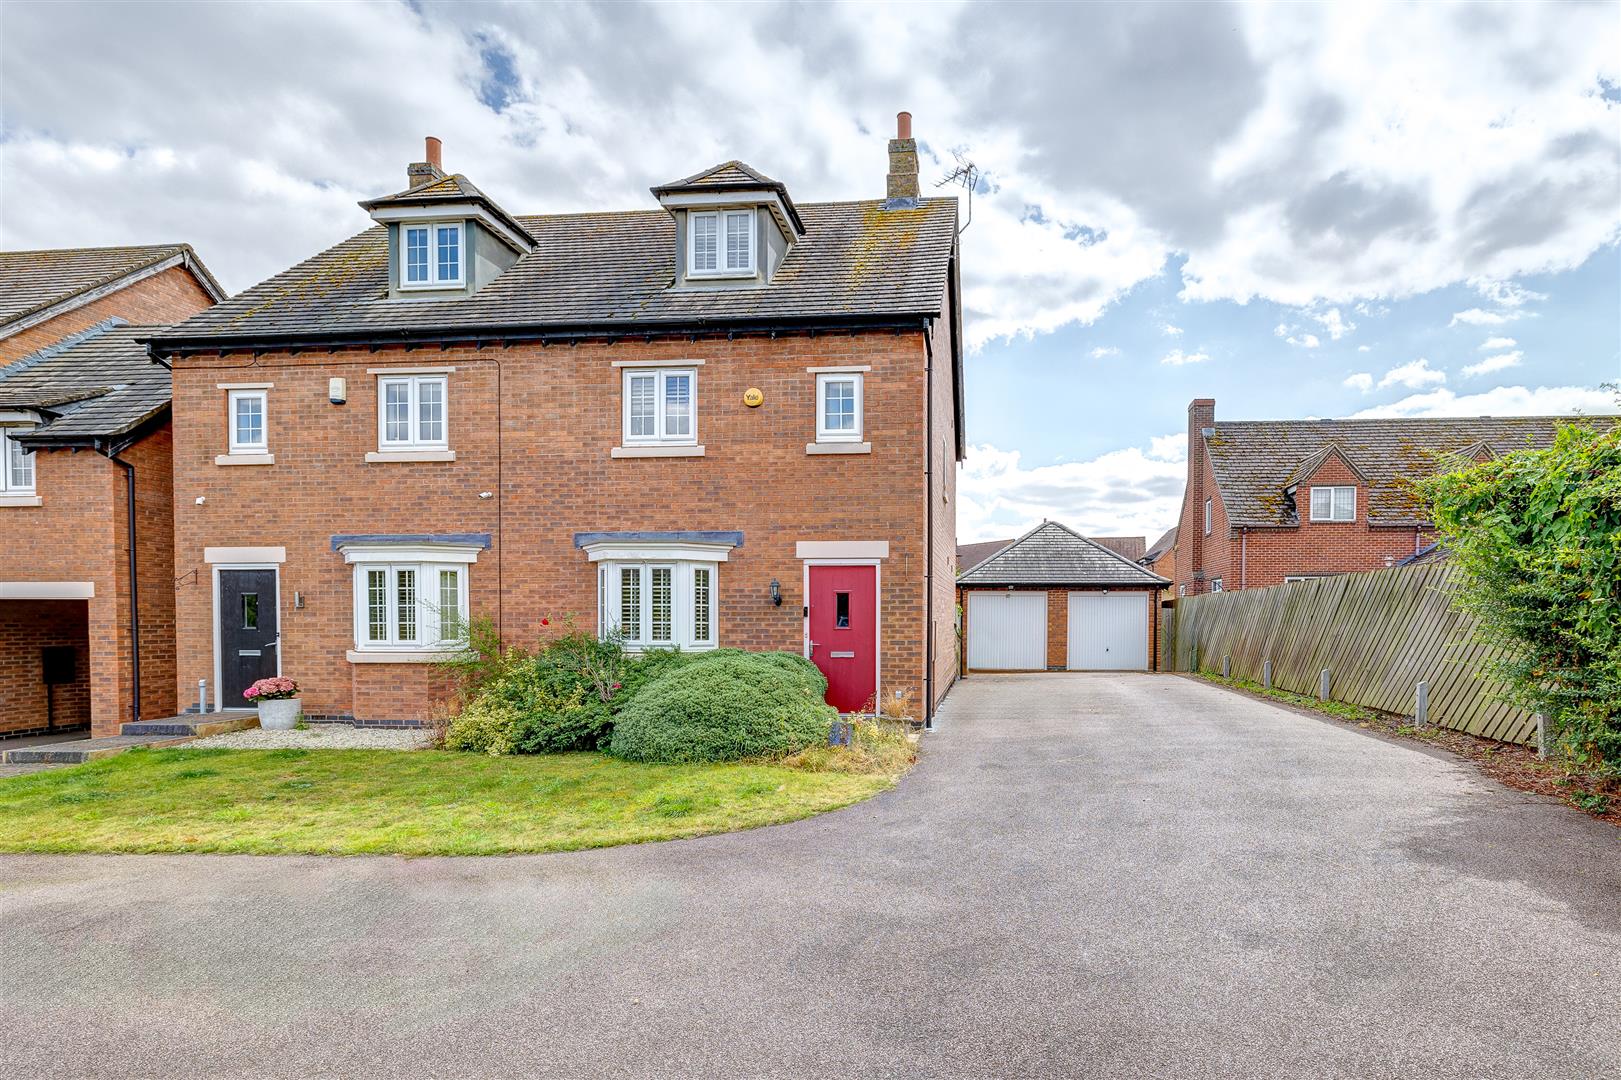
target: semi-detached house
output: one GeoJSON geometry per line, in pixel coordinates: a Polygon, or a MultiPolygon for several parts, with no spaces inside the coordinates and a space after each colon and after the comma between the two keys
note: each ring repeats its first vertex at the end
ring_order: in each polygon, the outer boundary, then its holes
{"type": "Polygon", "coordinates": [[[442,690],[432,666],[478,616],[490,617],[508,642],[534,643],[568,625],[622,637],[630,648],[789,650],[807,655],[829,676],[829,700],[846,711],[899,695],[916,717],[930,714],[957,674],[954,632],[955,467],[963,452],[956,199],[920,197],[910,118],[902,113],[884,198],[798,205],[785,185],[735,160],[654,188],[649,210],[514,216],[462,175],[443,172],[435,139],[400,193],[364,202],[373,227],[174,329],[150,336],[152,350],[174,367],[176,680],[183,696],[208,680],[207,708],[239,706],[245,685],[278,671],[301,682],[306,714],[383,724],[423,719],[442,690]]]}

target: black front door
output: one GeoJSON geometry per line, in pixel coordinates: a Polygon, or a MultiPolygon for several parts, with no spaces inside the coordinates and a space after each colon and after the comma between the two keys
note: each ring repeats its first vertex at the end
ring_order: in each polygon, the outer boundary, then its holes
{"type": "Polygon", "coordinates": [[[221,669],[220,705],[224,708],[236,709],[253,707],[243,696],[243,691],[258,679],[275,676],[278,669],[279,629],[275,570],[220,570],[219,636],[221,669]]]}

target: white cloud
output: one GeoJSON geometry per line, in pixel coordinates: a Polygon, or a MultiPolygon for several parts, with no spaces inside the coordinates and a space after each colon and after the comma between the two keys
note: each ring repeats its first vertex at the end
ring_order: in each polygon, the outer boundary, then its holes
{"type": "Polygon", "coordinates": [[[1583,387],[1546,387],[1502,386],[1481,393],[1461,396],[1445,388],[1410,396],[1393,403],[1373,407],[1354,414],[1356,417],[1569,415],[1573,414],[1604,415],[1617,412],[1617,404],[1611,392],[1583,387]]]}
{"type": "Polygon", "coordinates": [[[1395,367],[1387,371],[1376,386],[1382,389],[1394,385],[1398,385],[1412,389],[1446,382],[1446,372],[1430,368],[1428,358],[1420,358],[1406,364],[1395,367]]]}
{"type": "Polygon", "coordinates": [[[1287,344],[1294,346],[1308,348],[1317,348],[1320,344],[1319,338],[1314,334],[1307,333],[1299,335],[1291,335],[1285,339],[1287,344]]]}
{"type": "Polygon", "coordinates": [[[1180,336],[1183,332],[1182,328],[1168,323],[1162,325],[1161,330],[1164,335],[1169,336],[1180,336]]]}
{"type": "Polygon", "coordinates": [[[1462,368],[1462,375],[1470,377],[1503,370],[1519,366],[1523,358],[1523,354],[1519,349],[1509,352],[1487,357],[1476,363],[1467,365],[1462,368]]]}
{"type": "Polygon", "coordinates": [[[1146,449],[1134,447],[1108,452],[1093,459],[1025,467],[1019,453],[987,445],[971,446],[959,476],[958,534],[960,543],[1019,536],[1045,518],[1058,521],[1088,535],[1143,535],[1150,543],[1174,522],[1179,511],[1185,476],[1186,435],[1175,434],[1154,437],[1146,449]]]}
{"type": "Polygon", "coordinates": [[[356,200],[398,189],[427,132],[447,136],[446,161],[515,213],[652,207],[647,186],[737,156],[784,180],[798,202],[880,197],[894,108],[913,106],[928,191],[961,146],[984,170],[963,244],[966,331],[972,345],[1094,321],[1134,287],[1180,265],[1186,299],[1263,299],[1328,315],[1468,281],[1495,307],[1527,302],[1514,278],[1576,266],[1621,234],[1615,190],[1615,109],[1594,87],[1617,78],[1617,22],[1606,6],[1298,5],[826,5],[810,20],[795,6],[559,5],[342,5],[10,5],[0,51],[6,94],[5,190],[0,229],[13,248],[189,239],[230,288],[241,289],[367,226],[356,200]],[[1110,101],[1053,125],[1053,100],[1110,101]],[[723,32],[729,48],[726,66],[691,64],[723,32]],[[114,62],[81,46],[92,38],[122,43],[114,62]],[[632,78],[615,65],[628,49],[638,58],[632,78]],[[250,18],[254,50],[241,50],[242,18],[250,18]],[[1144,76],[1143,56],[1176,58],[1144,76]]]}
{"type": "Polygon", "coordinates": [[[1357,351],[1363,353],[1370,352],[1372,347],[1365,344],[1357,345],[1357,351]]]}
{"type": "Polygon", "coordinates": [[[1487,339],[1478,347],[1483,351],[1490,351],[1513,348],[1517,343],[1515,338],[1503,336],[1495,336],[1487,339]]]}
{"type": "Polygon", "coordinates": [[[1337,341],[1356,329],[1356,324],[1349,322],[1343,318],[1338,308],[1332,308],[1321,312],[1307,311],[1307,316],[1319,322],[1332,340],[1337,341]]]}
{"type": "Polygon", "coordinates": [[[1161,357],[1160,364],[1174,366],[1182,366],[1205,362],[1210,359],[1209,355],[1201,351],[1186,353],[1180,349],[1175,349],[1161,357]]]}
{"type": "Polygon", "coordinates": [[[1497,311],[1490,311],[1479,308],[1474,308],[1454,313],[1448,325],[1454,327],[1461,324],[1474,325],[1499,325],[1523,318],[1529,313],[1517,310],[1497,311]]]}
{"type": "Polygon", "coordinates": [[[1370,392],[1374,386],[1374,380],[1372,374],[1365,372],[1357,372],[1344,379],[1342,385],[1348,388],[1354,389],[1364,393],[1370,392]]]}
{"type": "Polygon", "coordinates": [[[1090,356],[1095,359],[1101,359],[1120,355],[1121,351],[1118,347],[1112,346],[1097,346],[1090,350],[1090,356]]]}
{"type": "Polygon", "coordinates": [[[1512,281],[1490,281],[1473,278],[1470,282],[1481,295],[1499,307],[1507,307],[1518,308],[1531,301],[1547,300],[1547,294],[1532,291],[1512,281]]]}

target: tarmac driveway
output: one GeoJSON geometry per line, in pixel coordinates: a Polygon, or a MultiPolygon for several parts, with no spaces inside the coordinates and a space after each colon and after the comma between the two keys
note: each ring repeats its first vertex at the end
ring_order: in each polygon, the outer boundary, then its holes
{"type": "Polygon", "coordinates": [[[6,1076],[945,1075],[1050,1076],[1613,1077],[1621,1060],[1621,834],[1548,800],[1500,788],[1461,764],[1177,677],[1134,675],[976,677],[956,687],[919,767],[897,790],[857,807],[798,824],[698,840],[547,857],[433,860],[218,857],[11,857],[0,861],[0,1069],[6,1076]]]}

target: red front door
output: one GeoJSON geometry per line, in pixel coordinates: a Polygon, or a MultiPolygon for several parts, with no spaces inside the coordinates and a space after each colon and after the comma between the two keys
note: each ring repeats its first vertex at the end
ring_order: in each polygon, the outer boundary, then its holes
{"type": "Polygon", "coordinates": [[[814,566],[809,567],[808,624],[810,657],[828,680],[827,702],[843,712],[854,712],[874,705],[877,688],[877,568],[872,566],[814,566]]]}

